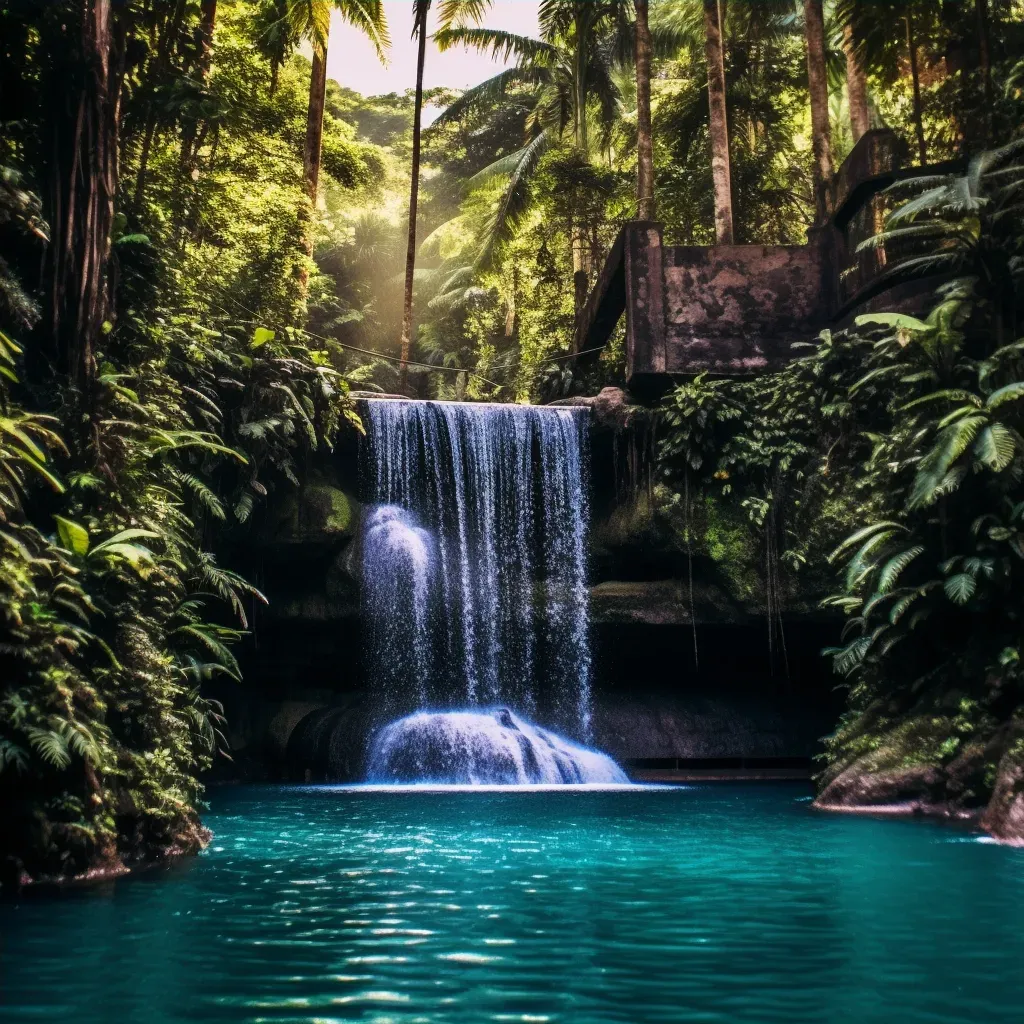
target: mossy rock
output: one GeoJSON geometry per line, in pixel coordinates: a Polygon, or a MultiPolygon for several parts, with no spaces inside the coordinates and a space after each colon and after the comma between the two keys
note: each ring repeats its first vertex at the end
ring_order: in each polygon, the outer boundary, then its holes
{"type": "Polygon", "coordinates": [[[303,490],[300,501],[300,529],[305,533],[320,533],[330,536],[350,536],[355,517],[354,501],[344,491],[329,485],[311,485],[303,490]]]}
{"type": "Polygon", "coordinates": [[[333,540],[352,536],[358,519],[359,503],[341,489],[325,483],[314,483],[306,486],[299,493],[289,495],[280,508],[275,533],[276,540],[291,541],[333,540]]]}
{"type": "Polygon", "coordinates": [[[640,492],[632,498],[617,504],[607,518],[594,524],[592,532],[592,542],[598,550],[611,550],[642,545],[658,547],[665,541],[658,533],[651,501],[645,492],[640,492]]]}

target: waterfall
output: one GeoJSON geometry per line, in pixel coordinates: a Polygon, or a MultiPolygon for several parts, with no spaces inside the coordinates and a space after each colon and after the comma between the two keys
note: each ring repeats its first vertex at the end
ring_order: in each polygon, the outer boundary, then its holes
{"type": "Polygon", "coordinates": [[[589,510],[587,483],[587,411],[577,409],[394,400],[367,400],[363,470],[364,496],[370,505],[363,536],[363,608],[369,636],[369,673],[383,708],[391,715],[428,709],[506,706],[527,717],[537,715],[578,740],[589,740],[591,731],[590,661],[586,559],[589,510]]]}
{"type": "Polygon", "coordinates": [[[592,784],[627,784],[628,778],[609,756],[580,746],[524,720],[503,707],[488,712],[416,713],[391,723],[377,735],[369,756],[368,780],[377,783],[442,783],[467,785],[592,784]]]}

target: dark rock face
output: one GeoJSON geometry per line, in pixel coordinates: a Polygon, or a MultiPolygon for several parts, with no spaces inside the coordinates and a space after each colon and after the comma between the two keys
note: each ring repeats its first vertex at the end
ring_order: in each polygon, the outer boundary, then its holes
{"type": "Polygon", "coordinates": [[[827,780],[815,802],[815,806],[824,810],[907,812],[972,820],[999,841],[1016,846],[1024,846],[1024,752],[1012,729],[1002,729],[986,743],[978,742],[965,745],[956,757],[945,763],[893,765],[893,759],[899,755],[898,747],[885,747],[859,759],[827,780]],[[998,763],[994,788],[988,771],[994,762],[998,763]]]}
{"type": "Polygon", "coordinates": [[[1006,754],[1000,762],[995,789],[991,799],[981,819],[981,826],[1001,841],[1016,846],[1024,846],[1024,763],[1011,751],[1006,754]]]}
{"type": "Polygon", "coordinates": [[[310,781],[336,781],[343,782],[362,781],[365,775],[367,737],[373,732],[376,724],[374,715],[366,700],[354,697],[342,703],[313,709],[293,725],[284,742],[285,762],[289,776],[310,781]]]}
{"type": "Polygon", "coordinates": [[[885,806],[915,809],[935,803],[942,791],[942,774],[934,766],[918,765],[873,772],[858,762],[834,778],[822,791],[815,802],[819,808],[860,809],[885,806]]]}

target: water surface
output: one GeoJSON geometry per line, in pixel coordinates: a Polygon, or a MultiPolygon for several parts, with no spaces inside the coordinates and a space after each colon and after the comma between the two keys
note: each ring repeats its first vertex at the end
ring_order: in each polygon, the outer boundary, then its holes
{"type": "Polygon", "coordinates": [[[1024,853],[977,841],[975,835],[935,824],[822,815],[811,811],[802,785],[761,784],[650,791],[576,792],[341,792],[325,788],[245,788],[214,791],[208,822],[217,835],[207,854],[186,864],[51,898],[34,895],[0,907],[0,1017],[3,1021],[148,1022],[548,1022],[759,1022],[967,1022],[1020,1020],[1024,984],[1024,853]]]}

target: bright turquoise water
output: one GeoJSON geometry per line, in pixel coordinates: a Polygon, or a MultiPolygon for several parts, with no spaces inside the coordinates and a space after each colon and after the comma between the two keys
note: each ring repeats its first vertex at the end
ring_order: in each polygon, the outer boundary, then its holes
{"type": "Polygon", "coordinates": [[[445,1022],[780,1022],[1007,1022],[1024,1018],[1024,853],[977,842],[973,835],[934,824],[823,815],[811,811],[801,785],[722,786],[669,791],[554,793],[341,793],[327,789],[246,788],[216,791],[208,820],[217,835],[208,853],[188,864],[119,881],[105,887],[0,906],[0,1019],[7,1021],[141,1022],[312,1021],[445,1022]]]}

